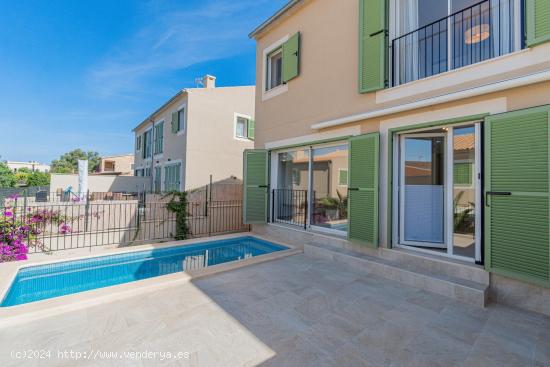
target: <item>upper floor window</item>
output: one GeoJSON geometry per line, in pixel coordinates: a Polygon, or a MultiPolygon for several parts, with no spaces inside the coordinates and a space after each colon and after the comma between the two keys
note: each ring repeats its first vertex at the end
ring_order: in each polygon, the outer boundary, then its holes
{"type": "Polygon", "coordinates": [[[237,115],[235,123],[235,138],[248,139],[254,140],[254,121],[248,117],[242,116],[237,115]]]}
{"type": "Polygon", "coordinates": [[[162,121],[154,126],[154,153],[155,155],[163,153],[163,140],[164,122],[162,121]]]}
{"type": "Polygon", "coordinates": [[[185,131],[186,121],[186,107],[182,107],[182,108],[172,113],[171,130],[174,134],[185,131]]]}
{"type": "Polygon", "coordinates": [[[140,135],[136,136],[135,150],[138,151],[141,149],[141,145],[142,137],[143,136],[140,135]]]}
{"type": "Polygon", "coordinates": [[[510,53],[521,48],[521,0],[431,0],[392,0],[393,13],[390,18],[394,23],[392,27],[395,37],[392,41],[392,75],[393,85],[398,85],[428,77],[510,53]]]}
{"type": "Polygon", "coordinates": [[[271,52],[267,57],[267,90],[270,90],[283,84],[282,76],[283,56],[283,51],[281,47],[271,52]]]}
{"type": "Polygon", "coordinates": [[[185,107],[178,111],[178,131],[185,131],[186,121],[186,111],[185,107]]]}
{"type": "Polygon", "coordinates": [[[148,129],[143,135],[143,141],[142,158],[150,158],[152,155],[152,129],[148,129]]]}

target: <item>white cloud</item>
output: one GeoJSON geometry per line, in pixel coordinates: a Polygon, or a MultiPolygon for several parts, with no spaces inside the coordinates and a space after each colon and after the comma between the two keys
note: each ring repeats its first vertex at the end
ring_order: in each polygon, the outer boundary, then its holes
{"type": "Polygon", "coordinates": [[[114,50],[89,71],[89,83],[95,93],[105,97],[116,96],[128,96],[147,91],[145,87],[147,79],[163,73],[186,68],[194,64],[232,56],[241,53],[250,41],[246,35],[265,16],[265,6],[270,0],[214,1],[210,0],[202,3],[199,8],[189,10],[160,8],[158,3],[152,2],[144,10],[147,21],[133,36],[120,42],[114,50]],[[259,15],[260,10],[264,10],[264,14],[259,15]]]}

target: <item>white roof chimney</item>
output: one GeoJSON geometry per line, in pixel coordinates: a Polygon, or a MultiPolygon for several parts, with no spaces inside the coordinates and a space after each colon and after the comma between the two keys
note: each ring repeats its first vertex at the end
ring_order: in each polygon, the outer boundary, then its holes
{"type": "Polygon", "coordinates": [[[211,88],[215,88],[216,86],[215,84],[216,78],[217,77],[213,76],[206,74],[203,78],[203,87],[208,89],[211,88]]]}

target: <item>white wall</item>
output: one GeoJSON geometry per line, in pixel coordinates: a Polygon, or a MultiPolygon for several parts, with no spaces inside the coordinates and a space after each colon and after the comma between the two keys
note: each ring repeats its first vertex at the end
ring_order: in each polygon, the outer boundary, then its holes
{"type": "MultiPolygon", "coordinates": [[[[150,177],[119,176],[95,175],[88,175],[88,187],[90,192],[136,192],[150,189],[150,177]]],[[[74,174],[51,174],[50,191],[54,192],[59,189],[65,190],[71,185],[74,191],[78,191],[78,175],[74,174]]]]}

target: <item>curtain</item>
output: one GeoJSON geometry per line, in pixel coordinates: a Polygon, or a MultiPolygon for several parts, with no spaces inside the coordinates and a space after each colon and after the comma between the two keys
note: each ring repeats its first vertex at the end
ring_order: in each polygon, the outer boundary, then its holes
{"type": "MultiPolygon", "coordinates": [[[[396,70],[397,76],[397,80],[401,83],[405,83],[409,81],[417,80],[419,76],[418,69],[419,62],[418,58],[419,52],[419,40],[418,33],[412,33],[398,41],[396,53],[396,57],[399,62],[396,70]]],[[[398,37],[418,29],[419,25],[419,0],[396,0],[396,19],[398,20],[396,32],[398,37]]]]}
{"type": "Polygon", "coordinates": [[[491,38],[492,56],[495,57],[510,53],[515,50],[514,43],[514,0],[490,0],[490,6],[491,38]]]}

